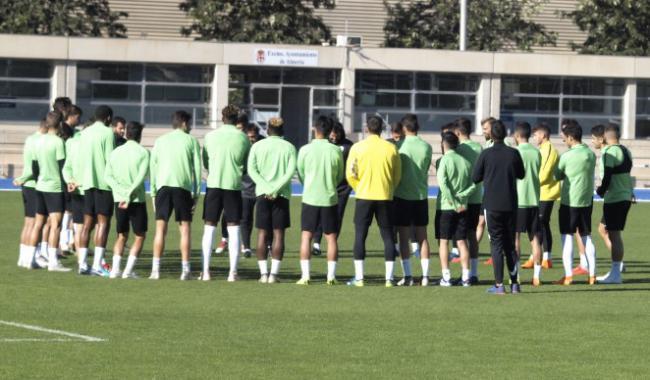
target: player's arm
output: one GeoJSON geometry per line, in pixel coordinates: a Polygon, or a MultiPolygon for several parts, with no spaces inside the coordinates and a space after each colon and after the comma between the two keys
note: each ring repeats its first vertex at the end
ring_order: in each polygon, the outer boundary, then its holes
{"type": "Polygon", "coordinates": [[[566,159],[565,159],[561,156],[558,163],[557,167],[554,170],[554,178],[559,181],[563,180],[564,179],[566,175],[565,176],[566,159]]]}
{"type": "Polygon", "coordinates": [[[196,139],[192,139],[193,147],[193,153],[192,155],[194,175],[193,193],[193,197],[196,201],[200,194],[202,176],[201,155],[201,151],[199,143],[196,139]]]}
{"type": "Polygon", "coordinates": [[[272,183],[272,188],[271,195],[276,196],[280,189],[290,182],[294,175],[296,171],[296,153],[295,148],[292,147],[288,158],[287,165],[287,169],[285,173],[272,183]]]}
{"type": "Polygon", "coordinates": [[[58,170],[60,181],[62,191],[65,192],[67,185],[64,179],[63,172],[63,167],[65,163],[65,159],[66,157],[65,152],[65,148],[64,141],[60,140],[55,152],[59,170],[58,170]]]}
{"type": "Polygon", "coordinates": [[[148,173],[149,167],[149,153],[147,150],[145,156],[138,163],[138,170],[136,175],[131,185],[127,190],[128,199],[130,200],[133,199],[134,194],[139,187],[143,184],[148,173]]]}
{"type": "Polygon", "coordinates": [[[451,189],[451,182],[446,167],[448,164],[444,157],[441,161],[437,172],[437,176],[438,180],[440,193],[444,194],[452,203],[454,209],[460,208],[460,203],[453,191],[451,189]]]}
{"type": "Polygon", "coordinates": [[[356,150],[354,144],[349,153],[347,162],[346,173],[346,178],[348,183],[352,189],[356,190],[359,182],[358,154],[356,150]]]}
{"type": "Polygon", "coordinates": [[[209,156],[207,150],[207,141],[204,141],[204,145],[202,149],[202,154],[203,166],[209,173],[209,156]]]}
{"type": "Polygon", "coordinates": [[[149,161],[150,185],[150,193],[152,198],[155,198],[157,191],[156,179],[157,175],[158,161],[158,154],[157,145],[154,143],[154,147],[151,153],[149,161]]]}
{"type": "Polygon", "coordinates": [[[269,188],[270,186],[268,182],[262,177],[259,171],[257,159],[257,152],[254,145],[251,150],[248,160],[247,165],[247,170],[248,174],[254,183],[258,186],[262,188],[269,188]]]}
{"type": "Polygon", "coordinates": [[[104,145],[104,156],[107,161],[109,157],[110,157],[110,155],[115,148],[115,139],[113,133],[108,134],[107,132],[104,142],[103,147],[104,145]]]}
{"type": "Polygon", "coordinates": [[[600,185],[595,192],[602,198],[606,193],[609,188],[613,174],[614,166],[616,163],[616,158],[611,152],[612,148],[611,148],[604,151],[602,157],[604,174],[600,185]]]}
{"type": "Polygon", "coordinates": [[[304,164],[305,156],[305,151],[304,147],[299,150],[297,162],[296,164],[298,177],[300,181],[300,182],[304,184],[305,172],[304,164]]]}
{"type": "Polygon", "coordinates": [[[14,179],[14,185],[20,186],[29,180],[34,179],[33,175],[32,166],[32,160],[33,160],[29,145],[25,142],[23,150],[23,170],[22,175],[14,179]]]}
{"type": "Polygon", "coordinates": [[[479,156],[473,169],[472,174],[472,182],[477,183],[479,183],[483,181],[484,177],[485,153],[484,155],[484,150],[479,156]]]}
{"type": "Polygon", "coordinates": [[[392,177],[393,191],[398,188],[401,178],[401,173],[402,175],[401,166],[401,159],[397,149],[393,148],[394,152],[392,156],[392,177]]]}
{"type": "Polygon", "coordinates": [[[339,149],[337,157],[335,161],[336,175],[336,184],[339,184],[345,177],[345,168],[343,155],[341,151],[339,149]]]}

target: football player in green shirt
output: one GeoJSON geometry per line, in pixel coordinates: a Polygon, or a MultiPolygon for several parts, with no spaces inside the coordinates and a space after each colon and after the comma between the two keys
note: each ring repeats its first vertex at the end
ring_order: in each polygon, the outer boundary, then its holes
{"type": "Polygon", "coordinates": [[[290,227],[290,210],[289,201],[291,194],[291,180],[296,170],[296,149],[291,143],[283,139],[284,131],[284,121],[277,116],[269,120],[267,130],[268,137],[252,146],[247,163],[247,172],[256,185],[256,194],[258,198],[256,209],[255,224],[258,231],[257,256],[261,283],[274,283],[278,281],[278,275],[284,252],[284,242],[285,230],[290,227]],[[273,234],[271,269],[269,276],[267,265],[268,252],[267,247],[267,236],[273,234]]]}
{"type": "Polygon", "coordinates": [[[186,111],[177,111],[172,114],[172,126],[174,130],[157,138],[150,156],[150,186],[156,220],[156,228],[153,246],[152,272],[149,278],[153,280],[158,280],[160,276],[160,262],[165,246],[168,223],[173,211],[176,220],[179,224],[180,236],[180,247],[182,263],[182,272],[179,280],[191,280],[190,260],[191,244],[191,223],[196,203],[200,194],[201,182],[201,156],[200,147],[197,139],[190,135],[191,127],[191,117],[186,111]]]}
{"type": "Polygon", "coordinates": [[[559,225],[562,236],[563,250],[563,264],[566,275],[555,283],[563,285],[571,285],[573,281],[572,263],[573,259],[573,235],[577,230],[585,247],[589,276],[589,284],[595,284],[595,269],[596,263],[595,258],[596,252],[591,236],[591,219],[593,204],[594,182],[594,174],[596,162],[595,154],[582,142],[582,127],[573,118],[562,121],[562,136],[569,150],[562,154],[554,174],[556,179],[562,181],[561,194],[561,204],[559,212],[559,225]]]}
{"type": "MultiPolygon", "coordinates": [[[[72,223],[72,238],[68,237],[68,244],[74,246],[76,251],[80,246],[81,231],[84,223],[84,203],[83,192],[78,186],[71,191],[69,185],[66,191],[69,196],[69,203],[65,204],[70,207],[72,223]]],[[[67,140],[65,145],[66,149],[66,161],[63,168],[63,174],[65,182],[68,184],[77,182],[75,178],[80,176],[80,159],[77,153],[79,150],[80,132],[75,130],[72,137],[67,140]]],[[[71,125],[78,125],[78,121],[74,124],[74,120],[70,120],[71,117],[81,118],[82,110],[77,106],[73,106],[68,117],[71,125]]]]}
{"type": "Polygon", "coordinates": [[[405,135],[398,149],[401,161],[402,175],[400,182],[395,191],[393,202],[395,223],[397,227],[399,236],[399,251],[401,255],[402,266],[404,273],[404,278],[397,284],[403,286],[413,286],[410,260],[409,239],[412,235],[412,228],[415,233],[415,240],[420,248],[421,264],[423,271],[422,281],[425,286],[428,282],[427,276],[429,260],[429,245],[426,232],[426,228],[429,223],[428,204],[428,175],[432,157],[432,147],[417,135],[419,128],[417,116],[412,114],[406,114],[401,121],[405,135]]]}
{"type": "Polygon", "coordinates": [[[241,193],[242,177],[251,145],[247,137],[240,129],[235,126],[240,112],[236,106],[228,105],[222,111],[222,120],[224,124],[216,130],[210,132],[204,137],[203,158],[203,163],[208,173],[206,194],[204,200],[203,218],[205,223],[202,241],[203,267],[200,279],[204,281],[210,281],[210,259],[215,229],[223,213],[224,218],[227,225],[228,239],[228,249],[230,265],[227,282],[233,282],[237,280],[237,269],[240,246],[240,222],[242,218],[242,198],[241,193]]]}
{"type": "Polygon", "coordinates": [[[45,223],[49,223],[48,250],[48,271],[66,272],[71,270],[59,264],[57,256],[62,216],[64,209],[64,196],[65,184],[61,173],[65,158],[65,149],[64,142],[56,134],[62,119],[61,113],[57,111],[52,111],[47,114],[45,123],[48,129],[47,133],[38,137],[33,146],[33,172],[36,179],[36,214],[29,244],[27,260],[32,263],[36,250],[36,245],[41,236],[41,231],[45,223]]]}
{"type": "Polygon", "coordinates": [[[313,126],[314,138],[310,143],[302,147],[298,153],[297,166],[298,176],[304,187],[302,202],[300,261],[302,275],[297,284],[307,286],[310,282],[310,263],[311,255],[310,244],[312,237],[320,224],[322,228],[328,244],[327,255],[327,285],[337,284],[335,274],[338,257],[337,232],[339,228],[338,211],[338,199],[337,186],[344,177],[344,165],[342,153],[336,145],[329,143],[328,138],[331,132],[332,126],[327,117],[321,115],[313,126]]]}
{"type": "Polygon", "coordinates": [[[612,261],[610,270],[606,275],[598,277],[597,282],[605,284],[618,284],[622,283],[621,269],[624,255],[624,247],[621,233],[624,229],[628,213],[634,197],[633,190],[633,181],[630,173],[633,165],[631,153],[626,147],[620,144],[620,129],[618,125],[609,123],[604,129],[604,137],[607,145],[602,149],[600,161],[600,170],[601,184],[597,189],[597,194],[604,199],[603,216],[599,226],[599,231],[607,247],[611,252],[612,261]]]}
{"type": "Polygon", "coordinates": [[[48,131],[45,118],[40,123],[39,130],[28,136],[25,141],[23,151],[23,171],[22,175],[14,179],[13,184],[16,186],[21,186],[21,191],[24,209],[24,221],[21,236],[20,252],[19,256],[18,267],[31,268],[32,264],[29,249],[32,231],[36,214],[36,192],[35,188],[36,184],[32,164],[35,155],[34,146],[37,140],[48,131]]]}
{"type": "Polygon", "coordinates": [[[541,153],[529,141],[531,134],[531,127],[529,123],[525,122],[517,122],[515,126],[514,135],[514,139],[518,150],[523,162],[525,173],[524,178],[517,180],[517,194],[518,202],[517,225],[515,241],[515,248],[519,258],[521,258],[521,250],[520,237],[522,233],[527,233],[529,238],[532,250],[534,265],[534,272],[532,285],[537,286],[541,285],[540,278],[542,259],[541,245],[539,241],[540,225],[539,211],[540,193],[540,188],[539,173],[541,165],[541,153]]]}
{"type": "Polygon", "coordinates": [[[96,108],[94,116],[95,122],[82,131],[78,145],[77,159],[79,159],[80,174],[76,181],[68,184],[68,191],[72,192],[79,187],[84,193],[84,223],[79,241],[78,260],[80,274],[91,274],[108,278],[109,272],[103,268],[102,262],[105,251],[110,226],[110,222],[113,212],[113,198],[110,189],[104,179],[104,171],[108,158],[114,147],[113,135],[110,126],[113,115],[113,111],[110,107],[103,105],[96,108]],[[89,272],[86,262],[91,230],[96,227],[94,242],[95,244],[93,264],[89,272]]]}
{"type": "MultiPolygon", "coordinates": [[[[78,233],[75,234],[74,229],[72,193],[67,191],[67,185],[64,191],[65,197],[65,212],[63,216],[60,240],[60,247],[62,252],[70,251],[72,248],[77,246],[75,243],[78,233]]],[[[75,105],[71,105],[62,126],[65,126],[66,132],[70,135],[65,139],[66,155],[66,163],[69,158],[69,146],[75,136],[78,136],[79,132],[75,129],[79,123],[82,112],[81,108],[75,105]]],[[[83,211],[81,214],[81,219],[78,223],[83,224],[83,211]]],[[[65,176],[65,163],[64,166],[64,180],[65,176]]]]}
{"type": "Polygon", "coordinates": [[[120,275],[124,278],[139,278],[133,271],[137,258],[141,251],[146,235],[148,223],[144,183],[145,178],[149,169],[149,153],[140,143],[143,127],[139,122],[132,121],[127,124],[125,133],[126,137],[126,142],[112,152],[106,165],[105,178],[112,190],[115,206],[115,213],[117,237],[114,244],[112,266],[109,278],[116,278],[120,275]],[[121,259],[129,234],[129,223],[132,227],[135,237],[124,272],[120,270],[121,259]]]}

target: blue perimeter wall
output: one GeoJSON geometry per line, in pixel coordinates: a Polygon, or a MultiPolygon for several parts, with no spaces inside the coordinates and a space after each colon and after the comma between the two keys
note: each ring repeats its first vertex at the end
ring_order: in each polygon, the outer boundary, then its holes
{"type": "MultiPolygon", "coordinates": [[[[635,189],[634,191],[637,201],[644,202],[650,202],[650,189],[635,189]]],[[[7,179],[0,179],[0,191],[17,191],[21,189],[17,187],[12,184],[13,179],[5,178],[7,179]]],[[[303,188],[301,184],[297,183],[292,183],[292,196],[298,196],[302,195],[303,188]]],[[[438,187],[429,187],[429,198],[436,198],[438,193],[438,187]]],[[[145,181],[145,187],[148,193],[149,183],[145,181]]],[[[594,200],[598,201],[602,201],[602,199],[595,195],[594,200]]],[[[202,183],[202,192],[205,192],[205,183],[202,183]]]]}

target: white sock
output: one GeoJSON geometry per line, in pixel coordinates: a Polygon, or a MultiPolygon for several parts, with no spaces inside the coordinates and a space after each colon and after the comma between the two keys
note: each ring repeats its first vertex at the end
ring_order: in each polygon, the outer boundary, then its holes
{"type": "Polygon", "coordinates": [[[300,263],[301,271],[302,275],[302,279],[310,279],[310,260],[302,260],[301,258],[300,263]]]}
{"type": "Polygon", "coordinates": [[[364,260],[354,260],[355,278],[357,280],[363,280],[364,278],[364,260]]]}
{"type": "Polygon", "coordinates": [[[477,258],[471,258],[470,261],[470,276],[473,277],[478,277],[478,267],[479,259],[477,258]]]}
{"type": "Polygon", "coordinates": [[[137,260],[137,256],[129,255],[127,261],[124,272],[126,274],[130,274],[133,270],[134,267],[137,260]]]}
{"type": "Polygon", "coordinates": [[[160,268],[160,260],[162,259],[155,257],[153,257],[152,262],[152,272],[159,272],[160,268]]]}
{"type": "Polygon", "coordinates": [[[320,250],[320,243],[313,243],[313,248],[319,250],[320,250]]]}
{"type": "Polygon", "coordinates": [[[20,265],[24,265],[24,263],[26,255],[26,251],[25,247],[27,247],[23,244],[20,244],[19,255],[18,264],[20,265]]]}
{"type": "Polygon", "coordinates": [[[449,281],[451,278],[451,273],[449,269],[443,269],[442,272],[442,278],[445,280],[449,281]]]}
{"type": "Polygon", "coordinates": [[[386,261],[385,264],[385,280],[388,281],[393,279],[394,265],[395,264],[394,261],[386,261]]]}
{"type": "Polygon", "coordinates": [[[610,272],[610,276],[620,276],[621,272],[621,262],[612,262],[610,272]]]}
{"type": "Polygon", "coordinates": [[[583,242],[585,246],[585,255],[587,263],[587,267],[589,271],[589,274],[591,277],[595,276],[596,266],[596,256],[595,247],[592,240],[591,235],[587,235],[589,236],[582,237],[583,242]]]}
{"type": "Polygon", "coordinates": [[[26,250],[25,255],[25,260],[24,265],[27,266],[31,266],[34,260],[34,258],[36,254],[37,247],[35,246],[26,246],[25,249],[26,250]]]}
{"type": "Polygon", "coordinates": [[[94,252],[93,264],[92,268],[95,270],[100,270],[102,267],[101,263],[104,255],[105,249],[104,247],[95,247],[94,252]]]}
{"type": "Polygon", "coordinates": [[[412,252],[416,252],[419,248],[419,247],[418,243],[414,242],[412,242],[411,245],[411,250],[412,252]]]}
{"type": "Polygon", "coordinates": [[[87,267],[87,263],[86,262],[87,258],[88,248],[79,248],[78,251],[78,264],[79,268],[85,269],[87,267]]]}
{"type": "Polygon", "coordinates": [[[228,226],[227,229],[229,237],[228,244],[229,255],[230,273],[232,274],[237,273],[238,262],[240,250],[240,226],[228,226]]]}
{"type": "Polygon", "coordinates": [[[335,261],[328,261],[327,266],[327,280],[334,280],[336,277],[336,268],[337,262],[335,261]]]}
{"type": "Polygon", "coordinates": [[[462,275],[461,279],[464,281],[468,281],[470,276],[470,270],[468,269],[462,269],[462,275]]]}
{"type": "MultiPolygon", "coordinates": [[[[586,255],[586,251],[585,254],[580,255],[580,262],[579,266],[584,269],[586,269],[588,268],[588,264],[586,255]]],[[[584,245],[585,238],[586,237],[581,237],[584,245]]],[[[586,246],[585,247],[586,249],[586,246]]]]}
{"type": "Polygon", "coordinates": [[[411,277],[412,275],[411,264],[410,259],[402,259],[401,261],[404,277],[411,277]]]}
{"type": "Polygon", "coordinates": [[[550,260],[550,252],[543,252],[543,258],[541,259],[546,260],[550,260]]]}
{"type": "Polygon", "coordinates": [[[273,259],[271,259],[271,270],[270,274],[276,276],[279,274],[281,260],[273,259]]]}
{"type": "Polygon", "coordinates": [[[422,277],[425,278],[429,276],[429,269],[430,259],[426,259],[422,258],[421,261],[422,277]]]}
{"type": "Polygon", "coordinates": [[[68,234],[67,240],[67,244],[70,245],[74,244],[74,225],[73,228],[71,228],[67,230],[68,234]]]}
{"type": "Polygon", "coordinates": [[[208,273],[210,265],[210,260],[212,248],[214,236],[215,226],[205,225],[202,240],[202,245],[203,267],[203,273],[208,273]]]}
{"type": "Polygon", "coordinates": [[[191,270],[190,266],[190,262],[188,261],[182,260],[182,272],[190,272],[191,270]]]}
{"type": "Polygon", "coordinates": [[[114,255],[113,254],[112,262],[112,266],[111,271],[115,273],[119,273],[120,272],[120,268],[122,256],[114,255]]]}
{"type": "Polygon", "coordinates": [[[573,239],[572,235],[568,234],[564,234],[562,237],[563,248],[562,251],[562,259],[563,265],[565,272],[565,277],[572,277],[573,243],[573,239]]]}
{"type": "Polygon", "coordinates": [[[58,263],[57,252],[57,248],[48,248],[48,266],[51,267],[55,267],[58,263]]]}
{"type": "Polygon", "coordinates": [[[268,273],[268,265],[267,260],[258,260],[258,266],[261,275],[267,275],[268,273]]]}
{"type": "Polygon", "coordinates": [[[539,264],[534,264],[534,274],[533,278],[538,279],[539,279],[541,271],[541,265],[539,264]]]}
{"type": "Polygon", "coordinates": [[[43,256],[44,255],[48,254],[48,242],[41,242],[39,246],[40,252],[43,256]]]}

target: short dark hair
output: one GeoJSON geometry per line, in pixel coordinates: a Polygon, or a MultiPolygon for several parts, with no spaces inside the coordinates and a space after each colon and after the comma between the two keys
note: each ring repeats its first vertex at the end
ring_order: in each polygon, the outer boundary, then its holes
{"type": "Polygon", "coordinates": [[[71,99],[68,97],[57,97],[54,101],[52,106],[53,110],[57,111],[61,113],[62,117],[67,117],[68,113],[69,112],[72,105],[73,105],[71,99]]]}
{"type": "Polygon", "coordinates": [[[452,149],[456,149],[459,144],[459,140],[456,134],[450,131],[445,131],[447,132],[442,133],[442,139],[443,143],[445,143],[452,149]]]}
{"type": "Polygon", "coordinates": [[[176,129],[181,128],[183,124],[185,124],[189,126],[190,120],[191,122],[191,115],[187,112],[183,110],[178,110],[173,113],[171,117],[171,123],[173,128],[176,129]]]}
{"type": "Polygon", "coordinates": [[[45,124],[48,129],[50,129],[59,128],[61,123],[62,123],[62,113],[56,110],[55,110],[48,112],[45,118],[45,124]]]}
{"type": "Polygon", "coordinates": [[[604,133],[613,132],[615,133],[616,139],[620,139],[621,135],[620,128],[618,124],[612,123],[608,123],[604,128],[604,133]]]}
{"type": "Polygon", "coordinates": [[[238,125],[240,124],[244,126],[244,129],[249,123],[249,119],[248,115],[244,112],[240,112],[240,113],[237,118],[236,123],[238,125]]]}
{"type": "Polygon", "coordinates": [[[545,122],[538,122],[532,130],[533,134],[534,133],[538,131],[542,131],[547,138],[550,136],[551,132],[550,126],[545,122]]]}
{"type": "Polygon", "coordinates": [[[337,141],[334,141],[337,143],[345,139],[346,135],[344,127],[342,123],[338,121],[336,121],[333,126],[332,129],[331,133],[335,133],[337,137],[337,141]]]}
{"type": "Polygon", "coordinates": [[[481,120],[481,126],[486,123],[491,123],[497,120],[496,118],[490,116],[490,117],[485,118],[481,120]]]}
{"type": "Polygon", "coordinates": [[[367,118],[366,122],[369,133],[377,135],[380,135],[384,129],[384,122],[382,118],[378,116],[374,115],[372,115],[367,118]]]}
{"type": "Polygon", "coordinates": [[[273,117],[268,121],[267,128],[267,134],[270,136],[283,136],[284,134],[284,120],[280,117],[273,117]]]}
{"type": "Polygon", "coordinates": [[[64,122],[60,122],[56,128],[56,135],[65,141],[73,136],[74,133],[73,128],[66,123],[64,122]]]}
{"type": "Polygon", "coordinates": [[[75,105],[72,105],[70,108],[67,116],[80,116],[83,114],[82,110],[79,106],[75,105]]]}
{"type": "Polygon", "coordinates": [[[126,126],[127,122],[126,122],[125,118],[124,118],[120,116],[117,116],[113,118],[111,125],[114,127],[121,123],[122,124],[126,126]]]}
{"type": "Polygon", "coordinates": [[[471,122],[469,119],[465,118],[458,118],[454,123],[454,130],[458,132],[460,135],[465,136],[469,136],[471,133],[472,128],[471,127],[471,122]]]}
{"type": "Polygon", "coordinates": [[[526,139],[529,139],[531,135],[531,127],[529,123],[525,121],[520,121],[515,124],[515,133],[526,139]]]}
{"type": "Polygon", "coordinates": [[[401,119],[401,123],[403,127],[403,128],[412,133],[416,133],[418,132],[420,127],[418,122],[417,115],[408,113],[401,119]]]}
{"type": "Polygon", "coordinates": [[[577,141],[581,142],[582,138],[582,132],[583,134],[582,128],[578,123],[578,122],[572,119],[569,120],[571,121],[564,123],[566,122],[563,122],[562,133],[566,136],[567,136],[571,137],[577,141]]]}
{"type": "Polygon", "coordinates": [[[449,131],[453,131],[455,127],[455,123],[453,122],[449,122],[441,127],[441,133],[443,133],[449,131]]]}
{"type": "Polygon", "coordinates": [[[108,126],[110,123],[112,119],[113,115],[113,111],[109,106],[105,105],[99,105],[95,110],[94,116],[95,120],[103,123],[108,126]]]}
{"type": "Polygon", "coordinates": [[[563,119],[561,122],[561,131],[563,132],[565,127],[570,125],[573,126],[580,126],[576,119],[563,119]]]}
{"type": "Polygon", "coordinates": [[[259,133],[259,128],[256,124],[252,123],[249,123],[245,126],[244,131],[247,133],[253,131],[257,134],[259,133]]]}
{"type": "Polygon", "coordinates": [[[315,121],[314,125],[314,129],[320,134],[327,138],[332,130],[332,126],[331,119],[325,116],[321,116],[315,121]]]}
{"type": "Polygon", "coordinates": [[[136,121],[131,121],[126,124],[126,133],[125,135],[127,140],[133,140],[139,142],[140,142],[144,125],[136,121]]]}
{"type": "Polygon", "coordinates": [[[490,122],[490,134],[493,141],[498,142],[503,142],[507,134],[507,130],[505,126],[501,120],[496,119],[490,122]]]}
{"type": "Polygon", "coordinates": [[[591,129],[591,135],[597,137],[604,137],[605,127],[603,124],[599,124],[594,126],[591,129]]]}
{"type": "Polygon", "coordinates": [[[234,105],[230,104],[228,105],[222,109],[222,121],[227,124],[235,124],[237,123],[240,112],[239,108],[234,105]]]}
{"type": "Polygon", "coordinates": [[[396,121],[398,122],[394,122],[390,125],[390,129],[392,131],[390,132],[403,134],[403,131],[404,127],[401,121],[396,121]]]}

